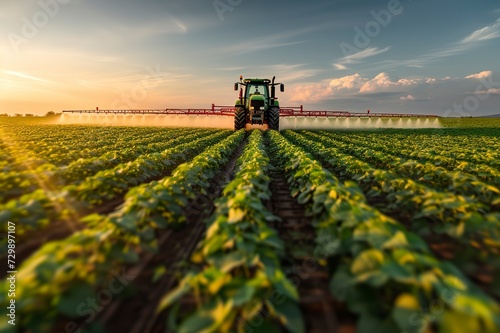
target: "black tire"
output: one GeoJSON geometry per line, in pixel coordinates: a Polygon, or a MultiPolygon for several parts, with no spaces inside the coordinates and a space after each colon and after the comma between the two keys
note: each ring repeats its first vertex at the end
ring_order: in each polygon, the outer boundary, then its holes
{"type": "Polygon", "coordinates": [[[279,131],[279,108],[275,107],[273,107],[269,109],[269,116],[268,120],[269,124],[269,129],[279,131]]]}
{"type": "Polygon", "coordinates": [[[246,124],[246,114],[245,109],[241,107],[237,107],[235,111],[234,124],[234,128],[235,130],[244,129],[246,124]]]}

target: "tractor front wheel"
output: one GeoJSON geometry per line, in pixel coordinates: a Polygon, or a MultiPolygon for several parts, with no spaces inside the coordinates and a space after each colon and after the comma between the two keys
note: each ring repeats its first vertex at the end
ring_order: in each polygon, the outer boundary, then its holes
{"type": "Polygon", "coordinates": [[[245,109],[241,107],[237,107],[235,111],[234,124],[235,131],[236,130],[244,129],[246,125],[246,114],[245,109]]]}
{"type": "Polygon", "coordinates": [[[268,118],[269,125],[269,129],[279,131],[279,108],[275,107],[273,107],[269,109],[269,120],[268,118]]]}

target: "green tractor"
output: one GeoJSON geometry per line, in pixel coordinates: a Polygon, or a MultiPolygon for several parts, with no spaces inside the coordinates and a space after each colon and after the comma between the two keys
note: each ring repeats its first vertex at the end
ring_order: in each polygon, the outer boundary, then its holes
{"type": "Polygon", "coordinates": [[[235,114],[234,123],[235,131],[246,127],[246,124],[254,124],[267,125],[269,129],[279,130],[279,114],[280,112],[279,103],[275,95],[276,86],[280,85],[280,91],[284,93],[284,84],[279,83],[275,83],[275,76],[272,80],[266,79],[243,79],[240,75],[240,82],[234,83],[234,91],[240,89],[239,98],[235,104],[235,114]],[[245,87],[245,91],[243,94],[243,87],[245,87]]]}

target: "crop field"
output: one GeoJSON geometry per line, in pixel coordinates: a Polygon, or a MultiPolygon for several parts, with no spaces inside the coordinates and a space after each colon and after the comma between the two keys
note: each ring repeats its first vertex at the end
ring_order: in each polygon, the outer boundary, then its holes
{"type": "Polygon", "coordinates": [[[452,120],[439,129],[237,131],[203,128],[186,128],[53,125],[14,119],[0,122],[0,211],[2,271],[0,306],[8,311],[0,319],[0,332],[70,333],[127,332],[136,333],[159,332],[323,332],[492,333],[500,331],[500,130],[499,121],[452,120]],[[9,324],[9,313],[15,313],[16,326],[9,324]]]}

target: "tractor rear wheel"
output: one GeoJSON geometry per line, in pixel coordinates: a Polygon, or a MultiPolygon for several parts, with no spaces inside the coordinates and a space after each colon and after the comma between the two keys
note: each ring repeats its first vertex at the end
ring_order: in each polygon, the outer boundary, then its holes
{"type": "Polygon", "coordinates": [[[234,128],[235,130],[244,129],[246,124],[246,113],[245,109],[241,107],[237,107],[235,111],[234,124],[234,128]]]}
{"type": "Polygon", "coordinates": [[[269,129],[279,131],[279,108],[275,107],[273,107],[269,109],[269,119],[268,117],[269,125],[269,129]]]}

